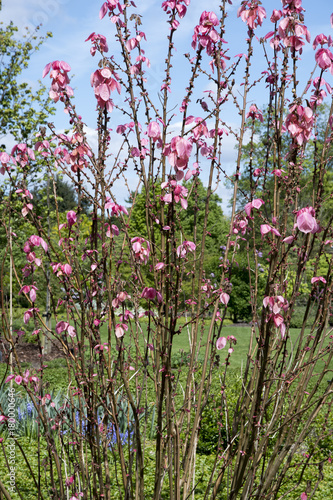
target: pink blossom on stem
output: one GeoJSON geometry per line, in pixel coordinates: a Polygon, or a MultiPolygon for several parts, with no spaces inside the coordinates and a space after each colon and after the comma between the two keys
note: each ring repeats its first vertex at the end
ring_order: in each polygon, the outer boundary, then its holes
{"type": "Polygon", "coordinates": [[[90,51],[91,54],[93,57],[98,49],[100,52],[108,52],[108,47],[106,39],[107,38],[103,35],[97,34],[94,32],[89,35],[89,36],[85,41],[91,40],[92,44],[90,51]]]}
{"type": "Polygon", "coordinates": [[[228,295],[226,292],[222,292],[220,295],[220,300],[222,304],[227,305],[230,299],[229,293],[228,295]]]}
{"type": "Polygon", "coordinates": [[[333,60],[333,56],[332,52],[328,49],[324,48],[320,48],[316,53],[315,55],[315,59],[321,69],[325,70],[329,68],[332,74],[333,68],[332,70],[333,60]]]}
{"type": "Polygon", "coordinates": [[[315,284],[316,283],[321,282],[325,284],[327,283],[326,279],[321,276],[319,277],[313,277],[311,280],[311,284],[315,284]]]}
{"type": "Polygon", "coordinates": [[[111,201],[111,198],[107,198],[106,200],[105,209],[111,209],[112,216],[120,217],[119,216],[121,211],[123,214],[128,215],[128,212],[126,208],[111,201]]]}
{"type": "Polygon", "coordinates": [[[69,81],[68,72],[72,69],[67,62],[57,60],[47,64],[44,69],[42,76],[44,78],[50,71],[50,78],[52,79],[51,88],[49,94],[50,98],[57,102],[60,98],[61,102],[65,100],[65,94],[70,98],[73,94],[73,89],[68,85],[69,81]]]}
{"type": "Polygon", "coordinates": [[[176,184],[178,183],[174,180],[169,181],[171,182],[166,182],[161,184],[162,189],[169,187],[171,191],[165,195],[161,197],[161,201],[162,201],[167,204],[172,202],[173,199],[176,203],[180,202],[183,209],[187,208],[188,204],[186,199],[188,194],[188,189],[183,186],[176,184]]]}
{"type": "Polygon", "coordinates": [[[176,252],[178,257],[182,258],[186,256],[188,252],[194,252],[196,248],[196,246],[193,242],[185,240],[181,245],[177,247],[177,251],[176,252]]]}
{"type": "Polygon", "coordinates": [[[115,334],[117,338],[119,338],[123,337],[125,333],[128,329],[128,325],[124,323],[121,323],[116,325],[115,334]]]}
{"type": "Polygon", "coordinates": [[[251,118],[252,120],[259,119],[260,122],[263,122],[263,116],[261,110],[258,109],[255,104],[254,104],[250,106],[249,111],[246,116],[246,118],[251,118]]]}
{"type": "Polygon", "coordinates": [[[68,211],[70,212],[67,212],[66,216],[68,223],[69,228],[75,224],[77,220],[77,216],[75,212],[73,211],[68,211]]]}
{"type": "Polygon", "coordinates": [[[219,25],[219,21],[218,18],[214,12],[203,11],[200,17],[199,24],[195,27],[194,32],[192,39],[192,48],[195,49],[198,42],[201,47],[205,49],[208,55],[212,54],[216,43],[221,39],[214,27],[219,25]]]}
{"type": "Polygon", "coordinates": [[[119,78],[117,74],[108,67],[103,68],[95,71],[91,76],[91,85],[94,89],[95,96],[97,100],[97,104],[101,109],[105,109],[110,112],[112,111],[113,107],[113,103],[111,97],[111,92],[117,90],[118,94],[122,91],[119,82],[119,78]]]}
{"type": "Polygon", "coordinates": [[[253,208],[258,209],[264,204],[264,201],[261,199],[254,199],[253,201],[246,204],[244,208],[245,211],[248,217],[252,216],[251,215],[251,212],[253,208]]]}
{"type": "Polygon", "coordinates": [[[290,108],[289,113],[286,119],[286,127],[290,134],[296,141],[298,145],[302,145],[310,139],[312,129],[314,121],[314,117],[313,112],[310,107],[304,107],[300,105],[295,105],[290,108]]]}
{"type": "Polygon", "coordinates": [[[264,8],[260,4],[259,0],[251,0],[253,1],[244,0],[239,8],[237,12],[237,17],[241,17],[242,21],[246,23],[250,29],[254,30],[258,25],[261,26],[264,18],[266,18],[266,12],[264,8]]]}
{"type": "Polygon", "coordinates": [[[25,167],[29,162],[31,160],[35,161],[35,155],[32,149],[27,146],[26,144],[22,143],[16,145],[12,148],[11,155],[15,157],[15,161],[20,164],[21,167],[25,167]]]}
{"type": "Polygon", "coordinates": [[[153,122],[150,122],[147,128],[147,135],[154,141],[152,142],[160,141],[161,139],[161,132],[160,125],[155,121],[151,121],[153,122]]]}
{"type": "Polygon", "coordinates": [[[273,12],[270,19],[271,21],[271,22],[275,23],[281,19],[282,15],[282,14],[281,10],[273,9],[273,12]]]}
{"type": "Polygon", "coordinates": [[[223,349],[226,345],[227,343],[227,339],[224,337],[219,337],[216,342],[216,348],[219,350],[223,349]]]}
{"type": "Polygon", "coordinates": [[[275,234],[277,236],[281,236],[281,235],[277,229],[273,227],[268,224],[264,224],[260,226],[260,230],[262,237],[270,232],[273,234],[275,234]]]}
{"type": "Polygon", "coordinates": [[[131,239],[132,248],[134,253],[135,259],[142,263],[146,264],[149,258],[150,252],[150,245],[148,241],[143,238],[139,237],[136,237],[131,239]]]}
{"type": "Polygon", "coordinates": [[[302,232],[307,234],[308,232],[313,234],[320,231],[320,228],[315,218],[315,212],[313,207],[306,207],[298,211],[296,216],[297,220],[296,224],[298,229],[302,232]]]}

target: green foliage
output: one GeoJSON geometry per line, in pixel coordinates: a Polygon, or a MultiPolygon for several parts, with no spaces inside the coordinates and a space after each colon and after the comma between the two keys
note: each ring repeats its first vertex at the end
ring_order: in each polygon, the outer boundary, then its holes
{"type": "MultiPolygon", "coordinates": [[[[32,192],[37,213],[41,214],[45,213],[45,208],[48,203],[48,197],[47,193],[49,189],[49,200],[50,212],[55,212],[57,209],[59,213],[64,213],[72,210],[76,210],[78,205],[78,195],[73,186],[57,174],[54,181],[54,186],[52,180],[49,184],[49,188],[47,179],[41,184],[36,185],[32,192]],[[56,201],[54,194],[54,187],[56,193],[56,201]]],[[[90,202],[86,198],[82,198],[80,203],[82,212],[87,215],[89,211],[90,202]]]]}
{"type": "MultiPolygon", "coordinates": [[[[54,113],[54,109],[50,104],[50,100],[45,94],[45,87],[40,84],[38,89],[34,90],[25,82],[20,82],[19,79],[24,69],[28,67],[30,59],[34,52],[38,50],[45,39],[37,35],[38,27],[34,33],[27,32],[21,41],[15,37],[18,30],[12,22],[8,26],[4,26],[1,22],[0,30],[0,137],[10,133],[18,142],[27,142],[38,129],[40,125],[44,124],[49,117],[49,115],[54,113]]],[[[48,32],[45,38],[49,38],[52,34],[48,32]]]]}

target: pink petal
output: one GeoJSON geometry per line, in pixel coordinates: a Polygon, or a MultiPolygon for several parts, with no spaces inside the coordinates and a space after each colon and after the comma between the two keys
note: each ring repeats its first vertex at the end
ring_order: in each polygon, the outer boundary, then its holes
{"type": "Polygon", "coordinates": [[[226,345],[227,343],[227,339],[224,337],[219,337],[216,342],[216,348],[219,350],[223,349],[226,345]]]}

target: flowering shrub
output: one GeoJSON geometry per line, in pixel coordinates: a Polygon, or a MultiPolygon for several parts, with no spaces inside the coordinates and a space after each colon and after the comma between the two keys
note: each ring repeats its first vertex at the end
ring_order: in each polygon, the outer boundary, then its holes
{"type": "MultiPolygon", "coordinates": [[[[48,63],[42,75],[51,77],[50,97],[64,105],[72,129],[69,135],[56,132],[50,124],[50,139],[40,130],[34,149],[18,143],[10,154],[1,153],[1,175],[7,175],[9,192],[3,204],[2,221],[8,243],[1,274],[10,264],[20,296],[27,303],[21,322],[33,325],[40,351],[40,366],[28,373],[22,369],[17,353],[17,334],[13,333],[2,284],[3,332],[11,372],[3,382],[26,392],[34,408],[40,431],[37,437],[47,442],[46,468],[49,493],[53,499],[109,499],[116,484],[120,499],[145,499],[146,485],[147,443],[153,441],[154,478],[152,498],[159,500],[166,488],[170,498],[221,498],[276,498],[288,482],[288,495],[304,484],[303,473],[310,461],[318,466],[318,482],[330,453],[318,456],[315,445],[304,455],[301,448],[319,414],[325,419],[318,441],[330,435],[332,338],[329,322],[332,309],[332,241],[331,193],[327,189],[333,131],[332,110],[319,139],[320,105],[333,90],[322,78],[332,72],[331,37],[319,34],[314,43],[316,68],[304,91],[299,83],[297,65],[304,46],[310,42],[301,0],[282,0],[282,8],[269,15],[258,0],[241,2],[238,12],[240,26],[246,25],[245,53],[231,59],[232,47],[224,48],[228,32],[226,1],[219,12],[202,12],[185,56],[191,74],[174,124],[170,96],[175,90],[172,68],[176,40],[191,4],[189,0],[172,0],[161,3],[168,25],[168,51],[158,100],[147,91],[148,41],[134,2],[105,1],[100,9],[100,18],[108,17],[120,50],[109,57],[106,36],[94,33],[89,36],[92,56],[102,56],[90,80],[96,100],[98,145],[96,152],[89,144],[82,119],[73,104],[69,64],[60,60],[48,63]],[[247,275],[246,305],[251,315],[249,350],[243,366],[235,411],[230,410],[226,382],[241,332],[224,336],[225,320],[237,298],[236,271],[240,262],[247,275]],[[35,201],[29,189],[29,169],[41,161],[52,183],[53,169],[69,178],[78,194],[78,206],[64,213],[38,213],[35,201]],[[204,485],[196,473],[197,447],[204,410],[209,403],[213,375],[218,371],[219,432],[208,481],[204,485]],[[54,417],[50,415],[53,401],[44,382],[45,355],[52,344],[60,348],[68,366],[68,395],[54,417]],[[217,249],[210,245],[212,198],[224,174],[234,186],[228,229],[217,249]],[[295,343],[289,330],[303,286],[307,285],[305,313],[295,343]],[[237,140],[237,155],[234,174],[227,175],[224,164],[225,139],[229,133],[237,140]],[[179,335],[188,338],[189,356],[179,368],[173,364],[174,344],[179,335]],[[256,126],[266,123],[264,152],[254,166],[256,126]],[[252,101],[262,83],[269,90],[266,114],[252,101]],[[225,122],[224,107],[227,102],[235,106],[235,116],[241,116],[237,129],[225,122]],[[27,234],[21,243],[11,223],[17,215],[26,222],[27,234]],[[264,47],[266,64],[257,76],[252,64],[254,53],[264,47]],[[88,232],[84,228],[83,199],[89,201],[88,232]],[[128,186],[128,207],[119,197],[119,187],[128,186]],[[204,95],[195,88],[199,77],[207,81],[204,95]],[[204,171],[206,183],[204,200],[198,199],[204,171]],[[255,33],[268,23],[270,31],[260,39],[255,33]],[[125,124],[116,123],[116,108],[129,122],[125,124]],[[128,183],[133,171],[138,178],[134,191],[128,183]],[[134,207],[144,192],[144,204],[139,214],[134,207]],[[241,100],[234,88],[235,81],[241,82],[241,100]],[[43,288],[48,299],[44,315],[43,288]],[[318,373],[317,361],[322,361],[324,369],[318,373]],[[119,394],[125,407],[120,411],[119,394]],[[213,256],[218,264],[210,268],[213,256]]],[[[1,404],[0,424],[8,427],[7,409],[1,404]]],[[[317,485],[308,486],[301,496],[313,495],[317,485]]],[[[0,483],[0,489],[9,499],[5,486],[0,483]]]]}

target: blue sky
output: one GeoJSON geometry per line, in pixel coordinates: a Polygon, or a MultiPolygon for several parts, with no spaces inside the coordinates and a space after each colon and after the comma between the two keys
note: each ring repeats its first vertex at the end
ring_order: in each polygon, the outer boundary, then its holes
{"type": "MultiPolygon", "coordinates": [[[[1,19],[5,24],[12,20],[23,34],[25,25],[32,29],[42,22],[41,34],[52,31],[54,37],[47,40],[38,53],[33,56],[29,68],[22,77],[34,87],[41,76],[44,66],[49,62],[57,59],[64,60],[70,64],[73,77],[70,84],[74,87],[76,107],[87,125],[92,141],[96,139],[94,132],[96,102],[89,80],[91,73],[97,69],[98,55],[93,58],[90,54],[90,42],[84,41],[93,31],[106,35],[109,46],[109,55],[117,50],[114,35],[114,27],[106,16],[101,22],[98,15],[103,1],[75,0],[3,0],[2,4],[1,19]]],[[[156,100],[163,74],[166,42],[168,27],[165,13],[161,10],[161,0],[136,0],[137,12],[142,14],[142,30],[147,34],[146,53],[151,62],[151,68],[147,71],[148,89],[156,100]]],[[[182,54],[192,51],[190,45],[194,27],[198,22],[202,10],[218,12],[219,1],[215,0],[192,0],[187,13],[177,33],[178,50],[173,69],[174,85],[172,99],[178,109],[184,95],[186,84],[187,66],[182,54]]],[[[311,32],[311,42],[303,52],[303,66],[306,71],[300,77],[307,78],[314,65],[314,52],[312,48],[312,41],[315,35],[322,32],[328,35],[333,33],[329,20],[333,5],[330,0],[303,0],[303,5],[306,10],[305,23],[311,32]]],[[[236,54],[245,50],[243,41],[246,35],[246,26],[237,16],[237,11],[240,1],[236,1],[229,8],[229,16],[226,35],[231,58],[236,54]]],[[[235,155],[233,139],[226,139],[224,157],[227,169],[232,170],[235,155]]],[[[67,118],[62,109],[61,103],[57,103],[57,115],[52,120],[59,130],[67,126],[67,118]]],[[[263,0],[261,4],[265,7],[268,19],[274,8],[282,8],[279,0],[263,0]]],[[[257,88],[252,97],[254,102],[261,108],[266,102],[262,88],[257,88]]],[[[238,117],[230,106],[226,109],[225,120],[237,126],[238,117]]],[[[263,36],[272,29],[272,24],[266,19],[263,27],[256,31],[257,36],[263,36]]],[[[227,193],[224,187],[220,185],[218,192],[224,199],[224,207],[226,211],[225,197],[227,193]]],[[[253,69],[259,71],[260,57],[256,57],[253,69]]],[[[202,97],[206,87],[202,86],[197,97],[202,97]]],[[[326,79],[333,85],[333,77],[329,74],[326,79]]],[[[115,114],[114,130],[116,127],[118,118],[115,114]]],[[[200,108],[198,108],[196,116],[200,116],[200,108]]],[[[47,87],[50,79],[45,79],[47,87]]]]}

